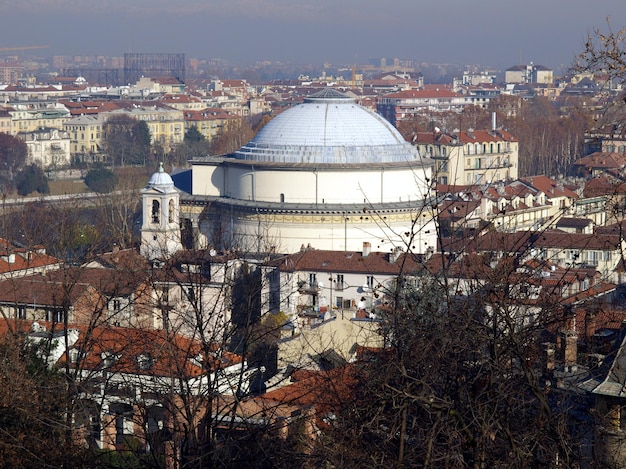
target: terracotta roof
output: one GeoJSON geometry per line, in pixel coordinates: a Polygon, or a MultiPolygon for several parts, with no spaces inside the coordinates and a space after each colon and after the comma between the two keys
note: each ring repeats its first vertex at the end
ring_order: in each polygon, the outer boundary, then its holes
{"type": "Polygon", "coordinates": [[[587,181],[583,190],[583,195],[586,197],[594,197],[621,194],[626,194],[626,183],[607,176],[608,175],[604,174],[587,181]]]}
{"type": "Polygon", "coordinates": [[[77,283],[69,287],[60,282],[50,280],[41,275],[36,275],[1,281],[0,282],[0,302],[6,304],[12,304],[33,305],[49,307],[60,307],[73,304],[91,288],[87,283],[77,283]]]}
{"type": "Polygon", "coordinates": [[[523,178],[521,180],[542,192],[549,198],[556,197],[561,197],[578,198],[577,194],[555,180],[544,175],[537,175],[539,176],[534,176],[523,178]]]}
{"type": "Polygon", "coordinates": [[[297,253],[281,257],[269,263],[284,272],[304,271],[362,273],[397,275],[401,273],[415,272],[422,269],[419,258],[410,254],[401,254],[396,262],[390,262],[390,254],[379,252],[372,252],[364,257],[362,252],[347,251],[349,252],[308,249],[297,253]]]}
{"type": "Polygon", "coordinates": [[[201,375],[204,369],[213,370],[222,369],[242,362],[242,358],[238,355],[223,350],[212,345],[209,352],[202,343],[180,335],[170,334],[162,330],[151,330],[132,328],[110,327],[98,327],[88,330],[82,329],[79,339],[73,348],[86,352],[81,367],[93,370],[104,368],[112,372],[116,372],[160,376],[178,376],[193,377],[201,375]]]}
{"type": "Polygon", "coordinates": [[[36,269],[48,266],[52,268],[59,268],[63,263],[63,261],[53,256],[46,254],[41,246],[36,246],[31,249],[18,247],[6,240],[0,238],[0,275],[14,273],[31,269],[36,269]]]}
{"type": "Polygon", "coordinates": [[[454,98],[456,97],[461,98],[464,96],[442,86],[431,89],[401,91],[396,93],[391,93],[383,96],[383,98],[401,99],[414,98],[428,99],[433,98],[454,98]]]}
{"type": "Polygon", "coordinates": [[[616,153],[596,152],[577,160],[572,164],[575,166],[582,166],[591,169],[599,169],[622,168],[626,165],[626,156],[616,153]]]}
{"type": "Polygon", "coordinates": [[[273,401],[285,404],[304,406],[314,406],[318,419],[318,424],[323,424],[320,417],[332,412],[336,412],[347,402],[354,398],[354,389],[359,383],[358,369],[353,363],[348,365],[328,371],[317,371],[295,372],[292,376],[293,383],[289,385],[266,393],[261,396],[264,400],[273,401]]]}
{"type": "Polygon", "coordinates": [[[476,238],[476,249],[480,251],[487,251],[522,252],[531,248],[546,248],[592,250],[615,250],[621,247],[621,238],[616,235],[606,235],[575,233],[569,233],[553,230],[547,230],[543,232],[520,232],[508,233],[491,231],[476,238]]]}

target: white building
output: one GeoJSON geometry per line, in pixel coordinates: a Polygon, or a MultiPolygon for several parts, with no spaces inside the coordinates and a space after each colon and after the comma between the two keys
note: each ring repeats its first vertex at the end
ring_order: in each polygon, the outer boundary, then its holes
{"type": "Polygon", "coordinates": [[[234,153],[218,157],[208,157],[192,161],[191,194],[181,195],[181,216],[185,227],[192,229],[196,247],[233,248],[248,252],[296,252],[303,246],[331,250],[359,250],[366,241],[376,249],[390,250],[394,246],[410,247],[413,252],[422,253],[436,246],[435,222],[429,201],[432,161],[421,156],[387,120],[358,104],[344,94],[329,89],[306,98],[304,103],[286,110],[265,126],[255,139],[234,153]]]}
{"type": "Polygon", "coordinates": [[[71,162],[70,155],[70,137],[69,133],[55,129],[41,129],[26,133],[19,133],[18,137],[25,141],[28,149],[28,162],[31,164],[36,164],[44,169],[64,167],[69,166],[71,162]]]}

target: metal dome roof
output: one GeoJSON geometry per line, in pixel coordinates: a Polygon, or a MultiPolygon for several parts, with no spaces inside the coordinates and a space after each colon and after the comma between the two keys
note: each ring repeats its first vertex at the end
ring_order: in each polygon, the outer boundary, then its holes
{"type": "Polygon", "coordinates": [[[164,171],[163,164],[161,162],[158,171],[153,174],[150,179],[148,183],[148,187],[158,187],[162,188],[172,186],[173,188],[174,183],[171,177],[168,173],[164,171]]]}
{"type": "Polygon", "coordinates": [[[415,161],[419,156],[417,150],[383,117],[355,103],[353,99],[335,90],[328,89],[305,98],[304,103],[293,107],[284,111],[266,125],[253,140],[234,153],[234,158],[257,161],[304,163],[352,164],[415,161]]]}

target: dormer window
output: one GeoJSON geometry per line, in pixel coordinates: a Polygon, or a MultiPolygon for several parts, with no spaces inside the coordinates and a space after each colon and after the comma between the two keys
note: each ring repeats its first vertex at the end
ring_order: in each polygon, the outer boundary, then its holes
{"type": "Polygon", "coordinates": [[[148,370],[152,368],[154,361],[148,354],[144,354],[142,353],[136,357],[137,363],[138,366],[140,370],[148,370]]]}

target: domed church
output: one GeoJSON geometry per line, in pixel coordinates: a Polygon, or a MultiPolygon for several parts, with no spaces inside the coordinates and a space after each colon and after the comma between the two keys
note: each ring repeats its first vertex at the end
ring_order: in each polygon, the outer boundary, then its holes
{"type": "Polygon", "coordinates": [[[436,247],[436,231],[429,201],[432,161],[422,157],[414,147],[383,117],[359,105],[351,98],[335,90],[329,89],[306,97],[302,104],[287,109],[267,124],[253,140],[232,154],[192,160],[191,191],[180,195],[180,215],[183,222],[183,236],[196,248],[212,247],[262,253],[292,253],[309,246],[316,249],[359,251],[367,241],[373,250],[388,251],[399,245],[420,254],[436,247]]]}

